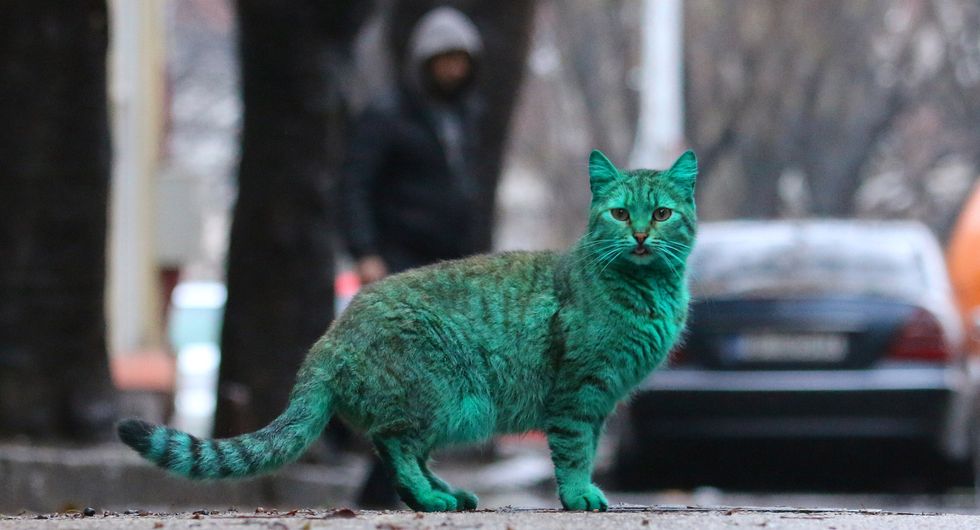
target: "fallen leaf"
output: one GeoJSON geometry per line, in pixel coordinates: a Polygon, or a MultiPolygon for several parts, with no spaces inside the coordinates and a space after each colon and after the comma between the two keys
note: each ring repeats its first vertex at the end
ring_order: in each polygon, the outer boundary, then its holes
{"type": "Polygon", "coordinates": [[[337,509],[325,517],[348,518],[355,518],[358,514],[354,511],[348,508],[340,508],[342,509],[337,509]]]}

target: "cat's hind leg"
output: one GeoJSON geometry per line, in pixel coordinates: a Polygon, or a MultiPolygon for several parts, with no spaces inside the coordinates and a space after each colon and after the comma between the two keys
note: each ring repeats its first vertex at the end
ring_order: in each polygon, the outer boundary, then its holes
{"type": "Polygon", "coordinates": [[[428,468],[427,459],[427,455],[419,458],[418,464],[423,473],[428,480],[432,489],[448,493],[456,498],[458,510],[473,510],[477,508],[479,499],[474,493],[466,490],[454,487],[439,477],[428,468]]]}
{"type": "Polygon", "coordinates": [[[415,449],[416,445],[409,440],[395,437],[378,437],[373,440],[380,457],[388,468],[395,483],[396,490],[404,502],[413,510],[426,512],[447,511],[455,511],[458,506],[457,497],[448,492],[435,489],[420,464],[421,452],[415,449]]]}

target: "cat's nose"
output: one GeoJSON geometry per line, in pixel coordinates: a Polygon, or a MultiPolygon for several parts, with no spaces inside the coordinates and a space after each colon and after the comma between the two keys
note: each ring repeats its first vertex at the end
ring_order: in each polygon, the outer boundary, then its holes
{"type": "Polygon", "coordinates": [[[634,233],[634,237],[636,240],[638,245],[643,243],[649,234],[645,233],[634,233]]]}

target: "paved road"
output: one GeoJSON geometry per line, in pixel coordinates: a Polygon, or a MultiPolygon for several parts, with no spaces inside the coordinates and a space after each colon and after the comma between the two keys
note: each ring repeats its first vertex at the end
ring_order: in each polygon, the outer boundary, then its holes
{"type": "Polygon", "coordinates": [[[381,512],[346,510],[247,513],[240,512],[123,515],[107,513],[86,517],[79,513],[42,516],[0,517],[0,530],[128,528],[153,530],[177,528],[214,529],[258,529],[305,530],[319,528],[343,529],[402,530],[431,528],[446,529],[514,530],[525,529],[680,529],[703,530],[735,528],[826,529],[838,530],[859,529],[917,530],[922,529],[974,529],[980,527],[980,515],[920,514],[873,511],[802,510],[770,508],[712,508],[619,506],[606,513],[565,512],[553,510],[504,510],[443,514],[419,514],[407,511],[381,512]]]}

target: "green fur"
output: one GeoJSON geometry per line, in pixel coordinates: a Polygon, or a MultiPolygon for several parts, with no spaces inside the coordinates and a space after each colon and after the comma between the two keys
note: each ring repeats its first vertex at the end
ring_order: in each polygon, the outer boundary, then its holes
{"type": "Polygon", "coordinates": [[[594,452],[605,418],[636,384],[665,359],[685,326],[688,300],[684,265],[695,234],[694,183],[697,169],[694,154],[688,151],[667,171],[619,171],[601,152],[593,151],[589,165],[593,195],[587,232],[569,252],[518,252],[481,256],[412,270],[366,287],[311,350],[300,372],[288,408],[278,419],[259,431],[227,440],[201,441],[176,431],[131,420],[120,424],[120,436],[149,460],[178,474],[196,478],[243,476],[268,471],[298,457],[319,434],[333,413],[368,435],[392,472],[399,494],[412,509],[429,511],[476,508],[476,495],[450,486],[426,469],[429,452],[441,446],[482,441],[497,433],[520,433],[535,429],[545,430],[552,452],[561,503],[569,510],[605,510],[608,502],[591,480],[594,452]],[[664,222],[651,220],[657,208],[669,208],[673,212],[664,222]],[[636,231],[648,234],[643,244],[649,252],[637,255],[636,231]],[[616,220],[612,209],[626,209],[629,220],[616,220]]]}

